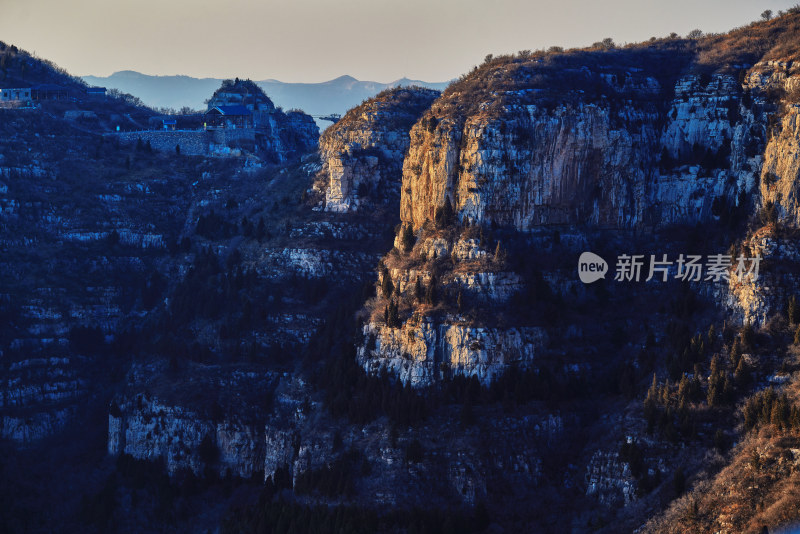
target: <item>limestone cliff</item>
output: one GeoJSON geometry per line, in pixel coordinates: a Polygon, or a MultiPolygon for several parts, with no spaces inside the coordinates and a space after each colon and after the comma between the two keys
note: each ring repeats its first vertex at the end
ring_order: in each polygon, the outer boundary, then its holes
{"type": "MultiPolygon", "coordinates": [[[[207,510],[190,526],[176,518],[175,531],[216,529],[213,514],[231,508],[222,530],[252,531],[239,521],[251,501],[262,527],[274,511],[290,520],[324,510],[422,518],[431,510],[491,516],[487,531],[634,532],[682,491],[691,493],[664,532],[693,531],[682,523],[725,516],[722,524],[696,531],[742,532],[747,519],[772,508],[759,494],[767,473],[776,482],[791,474],[800,442],[797,301],[800,292],[798,71],[796,67],[800,9],[777,21],[764,21],[723,36],[660,39],[630,46],[520,54],[488,60],[441,94],[412,88],[389,91],[355,109],[323,136],[319,154],[278,166],[213,157],[158,156],[79,134],[58,138],[72,127],[31,110],[1,110],[0,119],[1,274],[10,282],[0,295],[0,437],[30,451],[1,464],[0,502],[30,480],[60,481],[62,491],[45,491],[48,504],[72,498],[70,513],[108,509],[114,523],[68,524],[64,531],[107,530],[153,510],[133,506],[149,490],[126,486],[126,470],[149,461],[165,466],[173,484],[207,485],[207,501],[175,505],[185,511],[207,510]],[[763,257],[758,280],[732,276],[716,284],[669,279],[626,283],[609,277],[589,286],[576,277],[576,259],[588,249],[610,261],[619,253],[726,253],[763,257]],[[719,513],[725,478],[712,490],[701,482],[729,461],[731,446],[741,456],[731,475],[747,498],[719,513]],[[775,454],[744,438],[758,427],[753,415],[774,425],[775,454]],[[747,399],[769,385],[779,394],[758,407],[747,399]],[[69,497],[79,476],[89,480],[89,489],[69,497]]],[[[246,106],[257,123],[240,147],[276,162],[313,147],[316,128],[308,115],[280,111],[245,83],[231,82],[214,96],[213,104],[246,106]]],[[[389,531],[447,530],[418,524],[389,531]]],[[[796,519],[798,508],[786,499],[785,518],[796,519]]],[[[154,525],[130,522],[144,532],[154,525]]],[[[782,482],[772,496],[786,496],[782,482]]]]}
{"type": "Polygon", "coordinates": [[[371,200],[379,205],[398,198],[402,163],[409,144],[409,131],[412,125],[439,95],[438,91],[417,87],[401,87],[387,90],[352,109],[338,122],[326,130],[320,140],[320,152],[323,163],[322,175],[326,180],[325,210],[336,212],[356,211],[364,202],[371,200]]]}
{"type": "MultiPolygon", "coordinates": [[[[418,230],[448,198],[461,221],[506,226],[525,231],[548,225],[585,225],[602,228],[654,227],[709,219],[714,198],[736,198],[740,191],[750,191],[757,181],[760,161],[751,149],[761,141],[758,128],[750,128],[763,111],[730,73],[670,75],[669,67],[660,72],[647,65],[656,58],[641,57],[643,69],[614,64],[621,59],[609,54],[592,59],[554,56],[534,59],[490,62],[447,90],[410,132],[412,141],[404,166],[400,218],[418,230]],[[552,94],[562,85],[565,91],[561,99],[552,94]]],[[[688,58],[682,69],[691,69],[688,58]]]]}
{"type": "Polygon", "coordinates": [[[762,260],[758,278],[732,276],[726,293],[721,296],[740,321],[763,326],[772,314],[784,311],[787,302],[797,291],[800,286],[796,273],[800,258],[795,242],[800,218],[800,206],[797,195],[800,170],[798,159],[800,152],[800,129],[798,125],[798,103],[800,99],[800,74],[790,61],[765,61],[755,65],[745,78],[745,84],[755,100],[771,106],[774,111],[757,126],[762,130],[766,145],[762,155],[756,156],[757,160],[763,163],[758,171],[757,182],[759,186],[756,204],[759,209],[754,215],[752,226],[737,251],[747,257],[760,256],[762,260]]]}
{"type": "Polygon", "coordinates": [[[769,88],[778,93],[781,108],[775,119],[766,125],[769,140],[764,151],[764,162],[761,175],[760,190],[763,205],[771,204],[775,207],[777,218],[796,226],[800,223],[800,201],[798,197],[797,180],[800,170],[800,73],[796,67],[791,67],[783,62],[773,62],[761,66],[757,73],[751,74],[751,82],[765,88],[769,88]]]}
{"type": "MultiPolygon", "coordinates": [[[[409,151],[403,163],[400,214],[402,223],[392,252],[379,269],[378,297],[368,306],[369,315],[358,361],[375,374],[386,368],[413,385],[426,385],[452,373],[479,376],[484,383],[509,362],[525,365],[543,344],[523,336],[492,345],[487,362],[473,354],[457,364],[447,355],[471,351],[451,348],[446,333],[456,328],[482,328],[503,340],[517,332],[514,321],[486,327],[486,314],[463,318],[461,301],[495,310],[506,309],[509,298],[525,294],[532,282],[503,262],[499,237],[468,253],[463,233],[495,229],[508,238],[516,233],[530,236],[528,245],[541,243],[541,232],[587,233],[613,229],[653,235],[675,227],[711,223],[740,228],[749,217],[758,226],[766,216],[794,226],[800,222],[796,189],[798,171],[798,81],[792,61],[774,59],[786,50],[790,32],[760,43],[757,54],[733,34],[700,42],[661,42],[656,45],[580,53],[548,53],[491,59],[450,86],[411,128],[409,151]],[[416,293],[424,292],[434,278],[441,297],[438,308],[416,293]],[[455,235],[441,229],[457,228],[455,235]]],[[[788,238],[759,233],[739,252],[768,255],[774,272],[763,272],[761,281],[731,279],[730,287],[715,288],[717,298],[741,320],[763,324],[769,314],[780,310],[795,287],[788,265],[795,265],[796,253],[788,238]]]]}
{"type": "Polygon", "coordinates": [[[359,348],[359,360],[370,373],[379,374],[384,368],[396,375],[404,382],[416,386],[429,385],[446,375],[476,376],[482,383],[489,383],[513,365],[524,366],[530,364],[546,340],[546,333],[540,328],[489,328],[450,323],[438,324],[426,319],[421,325],[414,321],[408,321],[400,328],[393,328],[382,325],[371,324],[364,327],[364,333],[367,338],[366,344],[359,348]]]}

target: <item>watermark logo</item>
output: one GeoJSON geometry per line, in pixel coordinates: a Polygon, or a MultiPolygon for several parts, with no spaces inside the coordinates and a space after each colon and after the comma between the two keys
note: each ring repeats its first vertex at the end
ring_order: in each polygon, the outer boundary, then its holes
{"type": "Polygon", "coordinates": [[[590,284],[604,277],[608,271],[608,264],[603,258],[598,255],[591,252],[585,252],[580,255],[578,266],[579,279],[586,284],[590,284]]]}
{"type": "MultiPolygon", "coordinates": [[[[710,281],[714,282],[727,281],[734,275],[738,281],[748,277],[755,281],[759,278],[760,254],[752,258],[741,256],[734,258],[729,255],[717,254],[705,256],[680,254],[673,260],[668,259],[668,255],[637,255],[621,254],[616,259],[614,280],[620,282],[634,282],[656,280],[666,282],[671,278],[684,281],[710,281]]],[[[605,277],[609,266],[601,257],[591,252],[583,252],[579,259],[578,271],[580,280],[586,285],[605,277]]]]}

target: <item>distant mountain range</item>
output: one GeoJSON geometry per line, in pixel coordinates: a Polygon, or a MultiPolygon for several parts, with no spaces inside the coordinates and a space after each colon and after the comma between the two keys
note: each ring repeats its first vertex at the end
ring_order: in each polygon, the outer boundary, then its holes
{"type": "MultiPolygon", "coordinates": [[[[256,81],[265,91],[275,104],[286,109],[298,108],[312,115],[343,114],[349,109],[387,88],[402,85],[416,85],[443,90],[450,82],[438,82],[434,83],[402,78],[389,83],[358,80],[346,75],[326,82],[316,83],[288,83],[272,79],[256,81]]],[[[195,78],[183,75],[169,76],[156,76],[144,74],[134,71],[118,71],[107,77],[86,76],[82,77],[88,84],[115,88],[138,97],[147,105],[156,108],[173,108],[177,110],[185,106],[195,109],[205,109],[204,103],[221,84],[222,78],[195,78]]]]}

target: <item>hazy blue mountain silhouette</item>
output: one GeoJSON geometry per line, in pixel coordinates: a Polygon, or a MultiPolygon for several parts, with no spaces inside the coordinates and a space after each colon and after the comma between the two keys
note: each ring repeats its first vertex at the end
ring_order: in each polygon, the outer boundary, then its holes
{"type": "MultiPolygon", "coordinates": [[[[257,81],[276,105],[286,109],[298,108],[312,115],[341,114],[387,88],[402,85],[418,85],[443,90],[449,82],[427,82],[402,78],[389,83],[358,80],[350,76],[345,75],[329,81],[318,83],[290,83],[272,79],[257,81]]],[[[204,103],[219,86],[223,79],[211,78],[195,78],[183,75],[167,76],[154,76],[127,70],[117,72],[107,77],[85,76],[81,77],[89,84],[115,88],[138,97],[147,105],[158,108],[173,108],[177,110],[184,106],[188,106],[194,109],[205,109],[204,103]]]]}

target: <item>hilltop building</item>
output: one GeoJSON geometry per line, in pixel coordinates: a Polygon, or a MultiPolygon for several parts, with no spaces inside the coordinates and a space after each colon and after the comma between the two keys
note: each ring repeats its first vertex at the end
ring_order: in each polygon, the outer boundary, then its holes
{"type": "Polygon", "coordinates": [[[0,88],[0,103],[8,105],[13,104],[29,103],[32,99],[31,95],[32,89],[29,87],[24,87],[22,88],[17,87],[13,88],[0,88]]]}
{"type": "Polygon", "coordinates": [[[205,117],[206,127],[217,128],[238,128],[242,129],[253,128],[254,124],[252,111],[243,105],[219,105],[211,108],[205,113],[205,117]]]}

